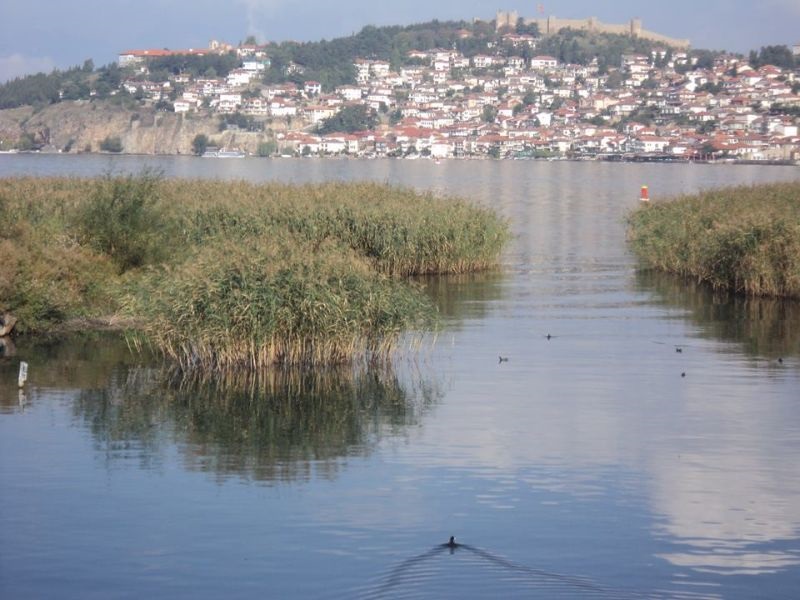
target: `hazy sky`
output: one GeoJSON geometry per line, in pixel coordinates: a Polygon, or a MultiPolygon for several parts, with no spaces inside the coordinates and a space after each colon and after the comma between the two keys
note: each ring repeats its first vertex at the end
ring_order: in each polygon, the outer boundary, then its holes
{"type": "Polygon", "coordinates": [[[498,8],[518,11],[521,16],[554,15],[566,18],[596,17],[607,22],[624,22],[639,16],[647,29],[692,41],[694,47],[746,51],[770,44],[794,44],[800,42],[800,0],[674,0],[668,1],[600,0],[522,1],[514,0],[405,0],[399,3],[370,0],[306,0],[302,2],[281,0],[0,0],[0,81],[26,73],[71,66],[91,57],[98,66],[116,60],[117,53],[125,49],[150,47],[169,48],[205,47],[212,38],[234,43],[253,33],[262,41],[292,39],[300,41],[336,38],[356,32],[366,25],[409,24],[430,20],[492,18],[498,8]]]}

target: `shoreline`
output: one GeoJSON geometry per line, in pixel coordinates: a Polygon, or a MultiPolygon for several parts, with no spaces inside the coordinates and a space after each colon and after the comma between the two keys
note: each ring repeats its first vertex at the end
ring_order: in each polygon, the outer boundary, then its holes
{"type": "Polygon", "coordinates": [[[777,166],[800,167],[800,161],[784,160],[757,160],[735,159],[699,160],[642,155],[634,156],[610,155],[590,157],[512,157],[494,158],[487,156],[470,156],[435,158],[427,156],[418,156],[414,158],[363,155],[359,156],[345,155],[311,156],[277,155],[267,157],[250,154],[235,157],[219,156],[199,156],[191,154],[173,153],[128,153],[90,152],[66,153],[59,151],[18,151],[0,151],[0,156],[6,155],[17,156],[21,155],[28,156],[33,155],[44,156],[135,157],[199,158],[225,160],[234,158],[238,159],[279,160],[293,159],[298,160],[377,160],[404,161],[427,161],[438,165],[445,162],[478,161],[493,161],[497,162],[510,161],[559,162],[599,162],[629,164],[683,164],[745,166],[777,166]]]}

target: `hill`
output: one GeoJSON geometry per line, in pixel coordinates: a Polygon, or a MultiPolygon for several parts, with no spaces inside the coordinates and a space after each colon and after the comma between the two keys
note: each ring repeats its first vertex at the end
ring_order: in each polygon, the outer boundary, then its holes
{"type": "MultiPolygon", "coordinates": [[[[357,82],[353,63],[358,58],[388,61],[393,69],[415,63],[408,55],[411,50],[453,49],[470,58],[499,47],[505,56],[519,56],[528,59],[535,53],[552,55],[561,62],[587,65],[596,57],[601,65],[619,67],[621,55],[631,53],[646,54],[665,45],[645,39],[616,34],[598,33],[566,29],[541,39],[535,51],[529,46],[515,46],[506,42],[503,36],[506,31],[498,32],[492,22],[433,21],[405,26],[368,26],[352,36],[306,43],[290,42],[270,43],[265,46],[272,63],[264,78],[264,83],[319,81],[325,90],[357,82]]],[[[81,66],[17,78],[0,86],[0,109],[15,108],[21,106],[51,104],[66,100],[105,98],[118,92],[125,71],[113,63],[96,69],[90,59],[81,66]]],[[[238,64],[234,54],[220,56],[159,58],[150,63],[150,81],[165,81],[169,75],[184,71],[197,74],[210,72],[223,77],[238,64]]],[[[517,33],[538,34],[538,27],[519,21],[517,33]]]]}

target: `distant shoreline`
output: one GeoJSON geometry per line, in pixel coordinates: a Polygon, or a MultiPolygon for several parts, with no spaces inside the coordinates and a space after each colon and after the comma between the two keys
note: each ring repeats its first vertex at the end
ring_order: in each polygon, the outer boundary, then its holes
{"type": "MultiPolygon", "coordinates": [[[[345,155],[327,156],[303,156],[279,155],[264,157],[251,154],[240,158],[248,158],[262,160],[290,159],[301,160],[315,159],[339,161],[344,160],[355,160],[426,161],[438,164],[451,161],[525,161],[548,162],[594,162],[666,164],[696,164],[727,165],[800,166],[800,161],[782,160],[766,160],[728,159],[702,160],[640,155],[634,156],[609,155],[597,157],[514,157],[494,158],[486,156],[471,156],[438,158],[424,157],[410,158],[379,156],[349,156],[345,155]]],[[[54,151],[0,151],[0,155],[88,156],[94,157],[98,156],[173,157],[185,157],[223,160],[234,157],[197,156],[192,154],[170,153],[125,153],[91,152],[69,153],[54,151]]]]}

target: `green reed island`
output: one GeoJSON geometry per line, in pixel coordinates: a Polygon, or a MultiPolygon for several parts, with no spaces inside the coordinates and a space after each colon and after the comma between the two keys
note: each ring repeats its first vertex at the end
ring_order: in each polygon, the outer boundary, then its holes
{"type": "Polygon", "coordinates": [[[753,296],[800,298],[800,183],[782,183],[747,187],[717,189],[641,207],[629,216],[629,241],[634,252],[647,267],[697,279],[709,283],[715,288],[753,296]]]}
{"type": "Polygon", "coordinates": [[[100,323],[119,323],[132,332],[137,343],[149,343],[182,366],[218,370],[267,367],[278,364],[316,364],[345,362],[360,356],[386,355],[404,330],[433,326],[436,309],[421,287],[408,279],[411,275],[476,271],[494,266],[510,235],[507,223],[491,211],[456,199],[371,183],[334,183],[298,186],[203,180],[169,180],[147,172],[138,175],[95,178],[13,178],[0,180],[0,314],[10,310],[18,318],[17,333],[53,332],[73,324],[90,327],[100,323]]]}

